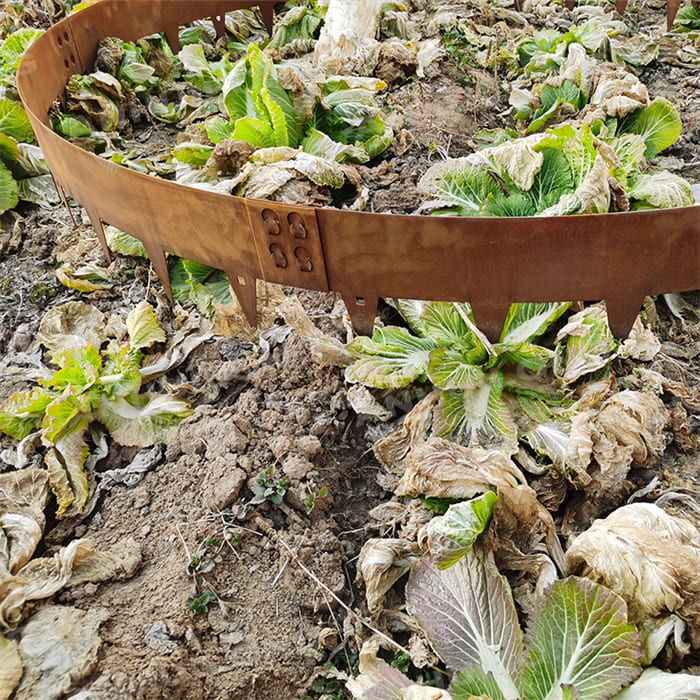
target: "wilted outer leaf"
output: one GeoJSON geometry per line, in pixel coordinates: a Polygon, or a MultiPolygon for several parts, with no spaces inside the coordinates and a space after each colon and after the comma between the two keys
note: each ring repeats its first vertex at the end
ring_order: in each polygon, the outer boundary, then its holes
{"type": "Polygon", "coordinates": [[[420,496],[440,498],[468,499],[502,486],[516,486],[521,483],[525,483],[525,478],[511,460],[501,452],[467,448],[440,438],[430,438],[424,444],[416,446],[409,453],[406,460],[406,471],[397,490],[399,495],[420,496]]]}
{"type": "Polygon", "coordinates": [[[0,603],[0,630],[6,631],[16,628],[22,618],[24,605],[29,602],[49,598],[64,587],[78,585],[91,581],[95,583],[111,579],[125,579],[133,575],[141,564],[141,549],[139,544],[130,537],[118,543],[112,550],[105,552],[97,551],[90,540],[74,540],[67,546],[58,550],[52,557],[33,559],[13,576],[7,577],[0,581],[0,588],[4,595],[0,603]]]}
{"type": "Polygon", "coordinates": [[[633,684],[615,696],[613,700],[650,700],[654,699],[673,700],[700,700],[700,676],[683,673],[668,673],[655,668],[647,668],[633,684]]]}
{"type": "Polygon", "coordinates": [[[575,192],[576,197],[581,201],[581,208],[580,213],[585,214],[595,214],[608,212],[610,205],[610,187],[608,181],[609,167],[602,155],[599,152],[595,159],[593,166],[575,192]]]}
{"type": "Polygon", "coordinates": [[[625,602],[611,591],[587,580],[571,577],[554,584],[548,593],[543,607],[531,616],[526,636],[527,652],[521,687],[524,696],[531,700],[554,700],[561,697],[561,684],[572,685],[582,698],[599,699],[612,697],[618,690],[631,682],[640,672],[639,659],[642,654],[639,639],[633,625],[627,622],[627,612],[625,602]]]}
{"type": "Polygon", "coordinates": [[[155,342],[165,342],[166,338],[165,333],[159,325],[153,307],[146,301],[141,301],[129,314],[126,321],[127,329],[130,339],[130,347],[135,350],[151,347],[155,342]]]}
{"type": "Polygon", "coordinates": [[[525,139],[517,139],[487,151],[495,164],[499,166],[513,181],[516,186],[522,190],[529,190],[532,186],[536,175],[542,167],[544,157],[542,153],[534,150],[532,144],[525,139]]]}
{"type": "Polygon", "coordinates": [[[629,605],[631,620],[640,622],[649,617],[668,617],[672,612],[686,621],[692,645],[700,649],[700,534],[695,526],[688,521],[668,514],[654,504],[634,503],[618,509],[603,520],[598,520],[573,542],[566,556],[568,570],[606,585],[625,599],[629,605]]]}
{"type": "Polygon", "coordinates": [[[22,470],[0,475],[0,581],[4,577],[15,573],[29,561],[41,539],[45,523],[44,511],[48,500],[48,477],[45,469],[27,468],[22,470]]]}
{"type": "Polygon", "coordinates": [[[482,205],[490,194],[494,196],[499,194],[500,190],[491,176],[480,167],[474,165],[466,158],[460,158],[440,162],[434,165],[427,171],[417,185],[420,192],[434,198],[436,207],[442,206],[456,207],[460,216],[477,216],[482,205]]]}
{"type": "Polygon", "coordinates": [[[565,384],[570,384],[584,375],[605,367],[613,357],[619,344],[615,339],[609,329],[604,311],[600,306],[587,308],[571,317],[568,322],[560,331],[557,337],[557,347],[554,368],[556,376],[565,384]]]}
{"type": "Polygon", "coordinates": [[[371,614],[379,612],[386,593],[411,567],[421,556],[420,550],[415,543],[400,539],[370,539],[363,545],[358,562],[358,571],[365,583],[367,603],[371,614]]]}
{"type": "Polygon", "coordinates": [[[619,356],[645,361],[649,361],[653,360],[661,349],[661,342],[651,328],[645,326],[638,315],[627,338],[622,344],[619,351],[619,356]]]}
{"type": "Polygon", "coordinates": [[[84,346],[90,344],[97,348],[101,346],[106,337],[104,331],[105,325],[104,314],[94,307],[77,301],[63,304],[48,311],[44,315],[40,323],[37,338],[49,351],[54,359],[67,349],[84,346]]]}
{"type": "Polygon", "coordinates": [[[376,656],[379,649],[379,640],[376,636],[370,638],[363,644],[359,654],[359,675],[347,680],[346,687],[357,700],[397,700],[401,698],[402,689],[408,688],[413,684],[411,680],[397,669],[376,656]]]}
{"type": "Polygon", "coordinates": [[[65,264],[56,270],[56,275],[59,281],[66,287],[85,293],[89,293],[100,290],[106,289],[110,286],[104,283],[108,278],[108,273],[107,269],[93,264],[83,266],[75,269],[69,264],[65,264]],[[103,280],[99,283],[97,280],[103,280]]]}
{"type": "Polygon", "coordinates": [[[447,666],[454,671],[477,665],[487,674],[491,673],[507,700],[517,700],[520,696],[513,679],[517,677],[522,658],[522,636],[510,588],[505,578],[499,574],[490,551],[474,548],[453,566],[444,570],[437,569],[432,559],[428,556],[413,568],[406,591],[407,609],[417,620],[426,633],[435,651],[447,666]]]}
{"type": "Polygon", "coordinates": [[[8,640],[4,637],[0,636],[0,700],[9,700],[18,684],[23,674],[23,664],[18,652],[18,645],[16,641],[8,640]]]}
{"type": "Polygon", "coordinates": [[[58,507],[56,513],[57,517],[70,517],[82,512],[89,495],[88,477],[84,467],[89,451],[84,437],[93,416],[89,413],[77,415],[66,423],[65,427],[60,430],[53,441],[44,440],[50,446],[45,456],[51,489],[56,496],[58,507]]]}
{"type": "Polygon", "coordinates": [[[284,297],[283,301],[277,306],[278,313],[282,315],[287,323],[292,326],[309,347],[309,351],[316,361],[323,365],[328,365],[344,367],[353,363],[354,359],[344,344],[334,337],[319,330],[312,321],[297,297],[284,297]]]}
{"type": "Polygon", "coordinates": [[[433,518],[428,525],[429,547],[435,563],[439,569],[444,569],[453,565],[472,548],[478,537],[486,528],[490,521],[497,498],[496,494],[490,491],[481,496],[449,506],[445,515],[433,518]]]}
{"type": "Polygon", "coordinates": [[[98,661],[98,652],[101,641],[98,631],[99,626],[110,615],[104,608],[92,608],[86,611],[69,606],[51,605],[41,609],[30,618],[19,633],[20,652],[24,662],[24,673],[16,694],[16,698],[40,698],[44,700],[59,700],[73,694],[72,690],[96,668],[98,661]]]}
{"type": "Polygon", "coordinates": [[[664,171],[653,173],[633,173],[630,177],[630,184],[627,193],[631,200],[637,200],[652,208],[667,208],[693,206],[695,201],[690,183],[674,173],[664,171]]]}
{"type": "Polygon", "coordinates": [[[180,421],[192,413],[188,403],[170,396],[147,393],[125,397],[119,397],[108,401],[103,397],[97,411],[98,418],[108,429],[112,437],[122,445],[146,447],[158,442],[167,442],[172,436],[180,421]]]}
{"type": "Polygon", "coordinates": [[[594,421],[593,444],[593,453],[596,460],[603,470],[615,462],[624,462],[635,467],[645,467],[657,465],[665,449],[664,429],[669,425],[670,416],[662,401],[656,396],[635,391],[627,390],[618,393],[606,400],[594,421]]]}

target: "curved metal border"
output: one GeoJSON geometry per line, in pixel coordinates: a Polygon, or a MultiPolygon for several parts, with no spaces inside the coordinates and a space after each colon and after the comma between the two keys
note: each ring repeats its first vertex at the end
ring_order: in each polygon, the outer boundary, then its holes
{"type": "Polygon", "coordinates": [[[498,338],[510,302],[606,299],[610,328],[619,338],[627,335],[646,295],[700,289],[700,206],[654,211],[543,218],[467,218],[389,215],[295,206],[215,194],[136,173],[78,148],[50,130],[47,111],[72,74],[90,70],[99,40],[107,35],[132,40],[163,29],[175,45],[179,26],[201,17],[211,17],[222,32],[224,12],[259,5],[269,27],[274,1],[176,0],[104,0],[56,24],[31,46],[20,65],[16,83],[40,144],[57,184],[85,207],[108,255],[101,222],[109,222],[142,241],[169,295],[170,288],[165,251],[225,270],[248,319],[256,320],[255,279],[263,279],[275,283],[342,294],[357,331],[371,333],[378,297],[470,301],[477,321],[490,338],[498,338]]]}

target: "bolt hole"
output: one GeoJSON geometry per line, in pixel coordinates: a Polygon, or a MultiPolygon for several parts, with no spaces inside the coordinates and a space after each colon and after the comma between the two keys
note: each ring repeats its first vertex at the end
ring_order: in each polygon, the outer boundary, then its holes
{"type": "Polygon", "coordinates": [[[65,41],[69,41],[69,36],[67,32],[65,31],[64,30],[63,37],[65,41]]]}
{"type": "Polygon", "coordinates": [[[365,306],[367,300],[363,297],[357,296],[359,297],[355,297],[355,304],[358,306],[365,306]]]}
{"type": "Polygon", "coordinates": [[[72,54],[71,53],[70,58],[71,63],[75,65],[76,61],[74,54],[72,54]]]}
{"type": "Polygon", "coordinates": [[[69,63],[68,59],[64,59],[64,64],[66,68],[68,68],[70,67],[70,63],[69,63]]]}
{"type": "Polygon", "coordinates": [[[63,45],[63,39],[60,37],[58,37],[57,40],[58,45],[61,46],[63,45]]]}

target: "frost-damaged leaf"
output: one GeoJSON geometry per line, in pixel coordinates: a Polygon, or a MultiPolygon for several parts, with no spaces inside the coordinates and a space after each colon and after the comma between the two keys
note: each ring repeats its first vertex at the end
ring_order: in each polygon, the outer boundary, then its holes
{"type": "Polygon", "coordinates": [[[593,451],[596,460],[604,469],[609,465],[624,462],[637,468],[657,466],[665,448],[664,430],[670,424],[670,416],[662,401],[656,396],[625,389],[606,400],[594,422],[593,451]]]}
{"type": "Polygon", "coordinates": [[[692,206],[696,203],[690,184],[682,178],[670,172],[665,171],[654,173],[633,173],[630,177],[627,194],[630,200],[636,200],[632,205],[632,209],[647,208],[668,208],[692,206]]]}
{"type": "Polygon", "coordinates": [[[646,158],[651,158],[663,150],[674,144],[680,136],[682,131],[682,122],[676,109],[669,101],[658,96],[650,105],[634,112],[623,119],[618,125],[617,134],[630,133],[638,134],[643,137],[646,143],[646,158]]]}
{"type": "Polygon", "coordinates": [[[540,152],[535,151],[532,144],[525,139],[512,140],[485,152],[499,170],[506,174],[520,190],[528,190],[532,187],[535,177],[542,167],[545,156],[540,152]]]}
{"type": "Polygon", "coordinates": [[[138,350],[151,347],[155,342],[165,342],[166,338],[165,333],[159,325],[153,307],[146,301],[142,301],[131,311],[127,317],[126,324],[132,350],[138,350]]]}
{"type": "Polygon", "coordinates": [[[0,475],[0,581],[4,576],[17,573],[32,557],[41,539],[45,525],[44,510],[47,504],[49,495],[48,476],[44,469],[27,468],[21,470],[0,475]]]}
{"type": "Polygon", "coordinates": [[[500,194],[500,190],[491,175],[479,167],[471,164],[466,157],[437,163],[427,171],[417,185],[420,192],[435,199],[433,209],[448,208],[449,212],[463,216],[477,216],[483,204],[489,195],[496,196],[500,194]]]}
{"type": "Polygon", "coordinates": [[[700,648],[700,580],[697,573],[700,569],[700,533],[690,521],[670,515],[654,504],[634,503],[618,509],[602,520],[596,520],[591,527],[574,540],[566,555],[568,571],[584,576],[609,587],[628,602],[631,620],[638,623],[648,618],[668,618],[672,613],[685,620],[692,646],[696,649],[700,648]]]}
{"type": "MultiPolygon", "coordinates": [[[[355,360],[348,351],[347,347],[336,338],[323,332],[316,327],[297,297],[286,297],[276,308],[288,324],[292,326],[307,345],[311,354],[317,362],[323,365],[345,367],[352,364],[355,360]]],[[[360,387],[352,387],[349,393],[360,389],[360,387]]],[[[359,401],[359,393],[355,391],[355,394],[359,401]]],[[[357,409],[353,403],[353,408],[357,409]]]]}
{"type": "Polygon", "coordinates": [[[428,556],[413,568],[406,590],[407,609],[419,622],[439,657],[453,672],[475,666],[480,667],[485,674],[491,675],[507,700],[518,700],[520,696],[515,683],[522,661],[522,636],[509,584],[496,568],[491,551],[475,547],[449,569],[439,570],[428,556]]]}
{"type": "Polygon", "coordinates": [[[584,375],[598,370],[606,366],[614,357],[619,344],[610,331],[604,310],[599,306],[587,308],[571,317],[568,322],[558,333],[554,369],[555,375],[565,384],[571,384],[584,375]]]}
{"type": "Polygon", "coordinates": [[[530,342],[542,334],[570,307],[572,303],[515,303],[510,306],[500,338],[500,343],[517,343],[530,342]]]}
{"type": "Polygon", "coordinates": [[[53,358],[57,359],[62,352],[70,348],[81,347],[89,344],[98,349],[106,339],[104,314],[94,307],[80,302],[69,302],[49,310],[43,317],[40,323],[37,338],[49,351],[53,358]]]}
{"type": "Polygon", "coordinates": [[[490,522],[497,497],[494,492],[490,491],[481,496],[450,506],[445,515],[433,518],[428,525],[429,547],[435,563],[439,569],[444,569],[453,565],[471,549],[478,537],[486,528],[490,522]]]}
{"type": "Polygon", "coordinates": [[[109,400],[103,397],[96,411],[98,419],[108,428],[112,436],[120,445],[146,447],[158,442],[167,442],[173,435],[180,421],[191,413],[188,403],[165,395],[157,395],[148,393],[109,400]]]}
{"type": "Polygon", "coordinates": [[[520,686],[524,696],[531,700],[554,700],[561,697],[562,686],[569,685],[579,694],[573,697],[596,699],[609,698],[639,675],[640,642],[634,626],[627,621],[627,610],[624,601],[612,591],[584,579],[571,577],[555,582],[548,592],[544,605],[531,616],[526,636],[527,655],[520,686]]]}
{"type": "Polygon", "coordinates": [[[379,641],[375,635],[363,643],[359,656],[359,675],[348,679],[346,687],[357,700],[401,700],[403,689],[410,687],[413,683],[407,676],[378,657],[379,641]]]}
{"type": "Polygon", "coordinates": [[[106,268],[94,264],[90,264],[75,268],[70,264],[65,264],[56,270],[56,275],[59,281],[65,286],[83,293],[88,293],[109,288],[110,285],[105,283],[109,278],[109,274],[106,268]]]}
{"type": "Polygon", "coordinates": [[[345,369],[345,379],[350,382],[360,383],[379,388],[400,388],[424,377],[428,365],[430,352],[438,347],[437,343],[429,338],[418,338],[402,328],[387,327],[378,329],[371,338],[358,337],[348,347],[349,352],[359,360],[345,369]]]}
{"type": "Polygon", "coordinates": [[[18,651],[18,645],[16,641],[0,636],[0,700],[9,700],[23,675],[23,664],[18,651]]]}
{"type": "Polygon", "coordinates": [[[608,212],[610,205],[610,186],[608,181],[609,173],[608,165],[602,155],[598,153],[595,159],[593,166],[574,193],[581,203],[580,213],[585,214],[595,214],[608,212]]]}
{"type": "MultiPolygon", "coordinates": [[[[141,564],[141,546],[131,538],[126,538],[107,551],[98,551],[90,540],[74,540],[68,546],[60,548],[53,556],[33,559],[20,570],[17,575],[4,579],[1,583],[3,590],[7,595],[0,600],[0,631],[15,629],[22,620],[27,603],[49,598],[64,588],[83,584],[89,581],[97,583],[112,579],[122,580],[131,577],[141,564]]],[[[44,629],[42,636],[46,636],[48,630],[44,629]]]]}
{"type": "Polygon", "coordinates": [[[84,437],[92,418],[91,414],[77,414],[55,436],[52,441],[53,446],[46,452],[45,460],[48,470],[50,486],[56,497],[58,507],[56,513],[57,517],[70,517],[82,512],[89,495],[88,477],[84,467],[89,451],[84,437]]]}
{"type": "Polygon", "coordinates": [[[615,696],[613,700],[648,700],[655,698],[666,700],[700,700],[700,676],[683,673],[668,673],[655,668],[647,668],[633,684],[615,696]]]}
{"type": "Polygon", "coordinates": [[[367,602],[370,613],[374,614],[380,611],[385,596],[388,591],[421,557],[421,551],[415,543],[400,539],[370,539],[363,545],[358,562],[358,571],[365,584],[367,602]]]}
{"type": "Polygon", "coordinates": [[[510,459],[500,451],[487,452],[482,450],[466,448],[439,438],[431,438],[422,444],[414,444],[406,459],[406,470],[397,489],[397,495],[422,496],[437,498],[468,499],[503,486],[514,487],[525,482],[524,476],[510,459]]]}
{"type": "Polygon", "coordinates": [[[447,438],[453,437],[457,441],[472,447],[481,447],[501,450],[508,454],[514,454],[517,450],[517,428],[507,404],[502,397],[504,380],[500,371],[492,370],[485,374],[483,383],[475,389],[443,391],[433,416],[435,434],[447,438]]]}

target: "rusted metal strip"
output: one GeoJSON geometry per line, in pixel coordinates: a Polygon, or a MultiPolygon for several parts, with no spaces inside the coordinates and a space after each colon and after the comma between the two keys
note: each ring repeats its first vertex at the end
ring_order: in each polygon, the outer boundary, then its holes
{"type": "Polygon", "coordinates": [[[275,3],[202,0],[103,0],[54,26],[30,47],[18,71],[17,86],[56,182],[87,209],[99,235],[105,221],[142,240],[169,295],[170,291],[165,251],[224,270],[249,319],[255,319],[255,279],[262,279],[287,285],[339,292],[345,300],[354,324],[360,332],[371,333],[378,297],[471,301],[477,321],[492,339],[497,337],[510,302],[607,299],[610,326],[617,337],[627,335],[645,295],[700,289],[700,206],[655,211],[543,218],[462,218],[388,215],[302,207],[225,196],[142,175],[81,150],[50,130],[47,111],[72,73],[91,66],[100,38],[115,35],[130,40],[161,30],[176,38],[178,27],[193,20],[259,4],[268,22],[275,3]]]}

